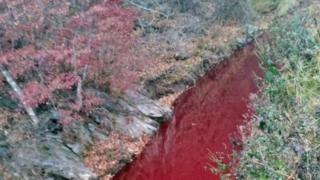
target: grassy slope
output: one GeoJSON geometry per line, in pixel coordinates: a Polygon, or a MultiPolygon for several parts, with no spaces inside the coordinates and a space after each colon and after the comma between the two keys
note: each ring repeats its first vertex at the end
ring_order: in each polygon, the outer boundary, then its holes
{"type": "Polygon", "coordinates": [[[272,25],[270,32],[271,43],[262,44],[260,48],[260,53],[266,72],[266,76],[262,86],[262,95],[254,101],[254,105],[257,115],[252,123],[252,133],[245,138],[244,146],[244,150],[242,154],[240,167],[238,173],[240,179],[320,179],[320,89],[320,55],[319,51],[320,47],[319,14],[314,10],[319,9],[313,7],[289,20],[288,19],[280,20],[272,25]]]}

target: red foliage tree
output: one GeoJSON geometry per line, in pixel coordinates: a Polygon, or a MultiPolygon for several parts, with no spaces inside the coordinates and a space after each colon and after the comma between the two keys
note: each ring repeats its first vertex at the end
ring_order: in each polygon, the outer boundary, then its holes
{"type": "Polygon", "coordinates": [[[142,66],[141,59],[136,52],[135,44],[137,39],[133,31],[134,23],[137,17],[136,11],[130,8],[123,8],[118,0],[102,0],[83,11],[71,12],[71,4],[68,0],[50,1],[37,1],[15,0],[13,1],[1,1],[0,5],[3,9],[0,20],[4,27],[0,33],[1,41],[0,69],[4,78],[13,90],[34,122],[38,121],[32,109],[37,107],[41,104],[48,104],[64,114],[74,112],[86,111],[102,102],[87,87],[103,88],[110,87],[122,90],[130,87],[137,76],[137,70],[142,66]]]}

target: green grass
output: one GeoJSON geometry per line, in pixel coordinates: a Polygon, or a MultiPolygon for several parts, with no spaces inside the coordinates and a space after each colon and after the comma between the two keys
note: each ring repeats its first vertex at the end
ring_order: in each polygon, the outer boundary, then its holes
{"type": "Polygon", "coordinates": [[[250,130],[250,134],[243,132],[243,150],[240,154],[235,152],[235,163],[220,165],[224,161],[214,154],[211,158],[212,162],[219,166],[210,168],[214,174],[222,174],[221,179],[229,179],[235,176],[239,179],[251,180],[288,179],[320,179],[320,23],[320,13],[312,8],[307,8],[302,14],[289,18],[281,18],[272,24],[268,31],[268,40],[258,43],[258,53],[262,62],[262,66],[265,70],[265,78],[259,81],[261,93],[253,99],[252,104],[256,114],[247,126],[250,130]],[[231,167],[230,171],[226,171],[227,167],[231,167]]]}
{"type": "Polygon", "coordinates": [[[280,20],[273,25],[270,30],[270,43],[262,43],[259,48],[259,53],[266,71],[265,79],[263,83],[261,96],[255,99],[253,104],[256,111],[256,117],[253,119],[251,135],[246,137],[244,141],[244,149],[241,155],[240,166],[238,170],[239,179],[287,179],[291,178],[302,179],[320,179],[320,83],[320,45],[319,41],[320,37],[318,33],[312,33],[315,29],[319,29],[318,23],[319,17],[313,17],[309,15],[297,16],[291,20],[280,20]]]}

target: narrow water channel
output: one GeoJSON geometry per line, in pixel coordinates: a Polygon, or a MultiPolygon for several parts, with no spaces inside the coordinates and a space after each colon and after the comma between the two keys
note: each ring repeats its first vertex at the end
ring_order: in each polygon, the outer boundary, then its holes
{"type": "Polygon", "coordinates": [[[239,126],[245,122],[244,115],[251,113],[248,107],[249,98],[250,94],[257,91],[255,75],[262,76],[262,71],[259,66],[258,59],[255,54],[253,45],[250,45],[235,54],[232,57],[220,64],[197,82],[195,86],[185,92],[178,98],[174,104],[174,115],[171,121],[163,125],[158,133],[146,147],[142,154],[132,163],[123,169],[114,179],[117,180],[208,180],[219,179],[219,176],[212,174],[207,167],[207,163],[211,163],[209,159],[209,151],[216,153],[223,153],[229,156],[236,147],[232,139],[238,139],[239,135],[238,130],[239,126]]]}

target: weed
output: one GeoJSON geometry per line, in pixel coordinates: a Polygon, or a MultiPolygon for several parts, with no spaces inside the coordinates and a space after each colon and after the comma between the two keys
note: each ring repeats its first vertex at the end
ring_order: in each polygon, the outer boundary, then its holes
{"type": "Polygon", "coordinates": [[[312,15],[298,15],[288,22],[288,19],[275,22],[270,29],[270,39],[269,43],[260,44],[259,49],[259,54],[266,72],[265,79],[263,83],[261,96],[254,100],[253,105],[256,111],[256,115],[251,123],[252,131],[250,135],[244,138],[244,149],[241,155],[238,176],[241,179],[320,179],[320,118],[318,114],[320,103],[320,56],[319,52],[320,46],[318,35],[311,33],[310,27],[318,26],[312,15]]]}

